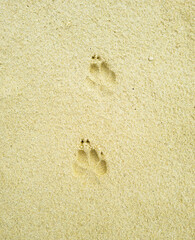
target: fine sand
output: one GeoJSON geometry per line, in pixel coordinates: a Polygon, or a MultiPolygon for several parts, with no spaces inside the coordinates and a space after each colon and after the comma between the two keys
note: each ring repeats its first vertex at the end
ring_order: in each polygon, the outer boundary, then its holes
{"type": "Polygon", "coordinates": [[[24,0],[1,0],[0,5],[0,228],[0,240],[182,240],[194,240],[194,194],[193,189],[194,175],[194,116],[195,106],[193,68],[193,0],[139,0],[133,1],[123,0],[73,0],[69,1],[55,0],[36,1],[24,0]]]}

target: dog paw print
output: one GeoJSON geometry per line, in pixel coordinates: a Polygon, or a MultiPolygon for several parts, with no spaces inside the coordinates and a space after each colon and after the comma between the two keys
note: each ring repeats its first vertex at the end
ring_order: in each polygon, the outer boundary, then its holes
{"type": "Polygon", "coordinates": [[[86,80],[90,86],[94,88],[98,88],[100,90],[105,93],[112,93],[113,91],[113,89],[116,83],[116,76],[114,72],[115,71],[112,71],[106,62],[102,60],[100,56],[96,55],[93,55],[91,61],[89,68],[89,76],[86,77],[86,80]]]}
{"type": "Polygon", "coordinates": [[[76,177],[83,177],[84,180],[89,180],[95,182],[99,182],[98,178],[103,175],[106,174],[107,170],[107,165],[105,159],[104,161],[104,156],[102,152],[99,154],[97,150],[91,146],[91,145],[88,139],[87,141],[82,140],[79,148],[77,152],[77,156],[76,161],[73,163],[72,167],[73,171],[73,175],[76,177]]]}

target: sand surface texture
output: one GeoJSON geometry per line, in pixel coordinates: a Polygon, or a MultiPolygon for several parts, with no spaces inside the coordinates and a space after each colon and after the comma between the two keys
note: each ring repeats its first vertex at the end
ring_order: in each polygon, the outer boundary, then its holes
{"type": "Polygon", "coordinates": [[[151,240],[185,240],[194,239],[193,223],[194,141],[194,116],[195,107],[193,69],[193,57],[192,0],[165,0],[121,1],[111,0],[99,1],[75,0],[67,1],[49,0],[45,1],[4,0],[0,2],[0,191],[0,240],[151,240]]]}

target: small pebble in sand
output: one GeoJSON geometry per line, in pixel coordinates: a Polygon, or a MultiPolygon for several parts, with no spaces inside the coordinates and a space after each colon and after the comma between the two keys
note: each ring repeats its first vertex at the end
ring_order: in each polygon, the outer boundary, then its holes
{"type": "Polygon", "coordinates": [[[153,57],[151,56],[149,56],[148,59],[149,61],[153,61],[153,57]]]}

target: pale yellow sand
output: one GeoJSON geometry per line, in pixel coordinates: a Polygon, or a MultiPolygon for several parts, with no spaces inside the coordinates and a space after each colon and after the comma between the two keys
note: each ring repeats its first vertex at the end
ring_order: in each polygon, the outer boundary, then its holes
{"type": "Polygon", "coordinates": [[[193,194],[194,166],[194,115],[195,107],[193,69],[193,59],[192,0],[127,1],[97,1],[78,0],[66,1],[50,0],[44,1],[2,0],[0,4],[0,126],[0,240],[99,240],[194,239],[193,223],[194,209],[193,194]]]}

